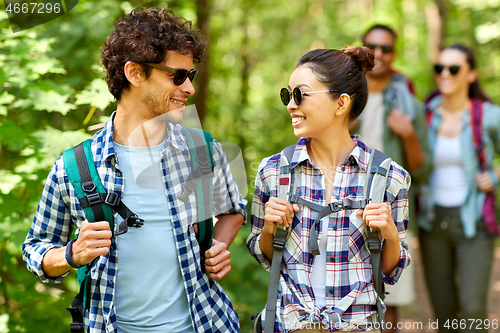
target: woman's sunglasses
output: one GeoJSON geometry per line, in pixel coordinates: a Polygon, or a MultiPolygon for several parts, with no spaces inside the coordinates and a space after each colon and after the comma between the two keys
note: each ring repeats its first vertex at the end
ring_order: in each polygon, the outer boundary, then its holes
{"type": "Polygon", "coordinates": [[[448,68],[449,73],[452,75],[456,75],[460,70],[460,65],[445,66],[441,64],[436,64],[434,67],[436,74],[441,74],[445,68],[448,68]]]}
{"type": "Polygon", "coordinates": [[[282,103],[286,106],[288,105],[293,95],[293,98],[297,106],[301,104],[303,99],[303,96],[307,96],[307,95],[312,93],[331,92],[338,92],[337,90],[333,90],[313,91],[309,91],[305,93],[298,87],[297,87],[292,90],[291,92],[288,88],[282,88],[280,91],[280,96],[282,103]]]}
{"type": "Polygon", "coordinates": [[[182,85],[185,81],[188,77],[192,83],[197,73],[197,70],[193,69],[189,71],[185,69],[176,69],[158,64],[154,63],[146,63],[146,65],[174,74],[174,76],[173,83],[178,86],[182,85]]]}
{"type": "Polygon", "coordinates": [[[369,48],[373,51],[378,47],[380,47],[383,54],[387,54],[395,52],[394,51],[394,46],[392,45],[380,45],[368,44],[363,45],[369,48]]]}

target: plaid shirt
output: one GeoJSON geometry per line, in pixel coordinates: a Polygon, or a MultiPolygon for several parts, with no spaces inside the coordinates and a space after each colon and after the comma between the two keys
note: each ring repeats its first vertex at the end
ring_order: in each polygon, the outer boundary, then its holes
{"type": "MultiPolygon", "coordinates": [[[[219,284],[202,273],[200,262],[200,249],[192,225],[197,219],[195,195],[191,194],[186,204],[179,201],[177,197],[185,180],[191,171],[191,162],[187,145],[178,125],[168,124],[167,129],[167,136],[162,154],[162,166],[168,204],[172,221],[174,236],[176,240],[177,254],[187,296],[190,313],[195,332],[239,332],[239,324],[238,317],[230,301],[219,284]]],[[[53,166],[48,176],[31,229],[23,245],[23,257],[28,268],[44,282],[59,283],[68,273],[56,278],[47,277],[42,270],[42,259],[46,252],[52,248],[64,246],[70,239],[74,224],[80,228],[85,216],[64,169],[63,159],[59,158],[53,166]]],[[[109,255],[101,256],[91,270],[91,297],[90,310],[85,311],[84,320],[87,332],[117,332],[116,317],[114,302],[117,262],[116,236],[112,236],[109,255]]],[[[215,164],[213,188],[214,215],[239,213],[245,216],[245,201],[242,197],[233,178],[227,158],[219,143],[214,141],[213,155],[215,164]]],[[[92,137],[91,145],[97,170],[107,191],[122,195],[124,188],[124,182],[113,147],[113,115],[104,128],[92,137]]],[[[123,219],[115,213],[115,228],[123,219]]]]}
{"type": "MultiPolygon", "coordinates": [[[[289,332],[309,323],[321,323],[331,331],[339,330],[362,331],[368,330],[376,310],[376,298],[362,218],[356,215],[356,210],[344,211],[333,213],[317,222],[316,231],[318,238],[322,238],[322,223],[329,222],[326,258],[326,307],[315,306],[315,298],[310,280],[314,259],[308,245],[309,231],[319,213],[303,205],[293,219],[291,236],[287,241],[284,250],[277,303],[275,332],[289,332]]],[[[251,233],[247,241],[250,252],[266,270],[270,270],[270,262],[263,254],[259,246],[259,240],[264,224],[264,206],[271,196],[277,196],[280,153],[263,160],[256,176],[251,219],[251,233]]],[[[384,283],[395,284],[410,261],[406,240],[406,232],[408,221],[408,191],[411,180],[407,172],[397,164],[393,162],[390,169],[384,200],[391,205],[392,215],[398,229],[400,240],[401,256],[399,264],[389,276],[383,276],[384,283]]],[[[362,200],[370,149],[356,136],[352,136],[356,146],[344,162],[337,167],[333,187],[331,201],[335,202],[343,198],[362,200]]],[[[325,191],[322,171],[311,164],[306,147],[307,139],[301,138],[296,146],[290,166],[294,169],[297,185],[297,193],[300,197],[320,205],[325,205],[325,191]]]]}

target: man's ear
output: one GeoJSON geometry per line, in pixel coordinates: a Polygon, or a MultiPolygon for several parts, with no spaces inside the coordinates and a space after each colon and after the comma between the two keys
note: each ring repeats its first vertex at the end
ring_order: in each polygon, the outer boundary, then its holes
{"type": "Polygon", "coordinates": [[[337,116],[341,116],[344,115],[348,113],[350,108],[351,99],[349,95],[345,93],[343,93],[337,100],[337,108],[335,112],[336,117],[337,116]]]}
{"type": "Polygon", "coordinates": [[[139,86],[141,81],[145,79],[145,76],[144,71],[141,65],[137,63],[131,61],[127,61],[127,62],[124,66],[124,73],[127,79],[130,83],[132,86],[137,87],[139,86]]]}

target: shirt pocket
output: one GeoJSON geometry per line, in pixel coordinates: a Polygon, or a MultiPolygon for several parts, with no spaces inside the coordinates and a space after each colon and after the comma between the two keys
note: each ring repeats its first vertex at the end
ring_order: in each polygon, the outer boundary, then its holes
{"type": "Polygon", "coordinates": [[[349,227],[347,232],[348,236],[343,238],[346,239],[348,251],[348,260],[351,262],[361,262],[365,261],[369,258],[369,254],[368,250],[366,246],[366,240],[365,225],[363,221],[362,217],[357,215],[357,209],[350,214],[349,219],[349,227]]]}

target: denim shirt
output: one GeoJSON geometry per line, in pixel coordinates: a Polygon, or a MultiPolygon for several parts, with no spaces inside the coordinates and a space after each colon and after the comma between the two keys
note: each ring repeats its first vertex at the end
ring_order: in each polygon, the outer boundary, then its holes
{"type": "MultiPolygon", "coordinates": [[[[463,227],[465,237],[472,238],[476,235],[476,224],[482,219],[482,209],[485,197],[485,193],[478,190],[476,183],[476,176],[480,171],[480,167],[476,152],[472,133],[471,118],[471,110],[467,110],[462,117],[463,126],[460,135],[460,143],[462,154],[462,163],[468,178],[469,186],[468,194],[464,203],[460,208],[460,215],[463,227]]],[[[483,102],[482,135],[483,144],[486,152],[486,157],[488,166],[488,170],[495,184],[498,184],[498,180],[493,170],[493,161],[495,153],[500,153],[500,107],[488,102],[483,102]]],[[[438,108],[442,100],[442,96],[437,96],[430,101],[429,106],[433,113],[431,121],[428,128],[428,140],[431,152],[433,156],[437,138],[437,132],[441,125],[442,121],[442,116],[438,108]]],[[[431,189],[431,181],[432,177],[429,177],[428,185],[422,193],[422,203],[423,213],[419,220],[419,226],[428,231],[432,230],[432,222],[434,218],[434,204],[432,200],[431,189]]]]}

